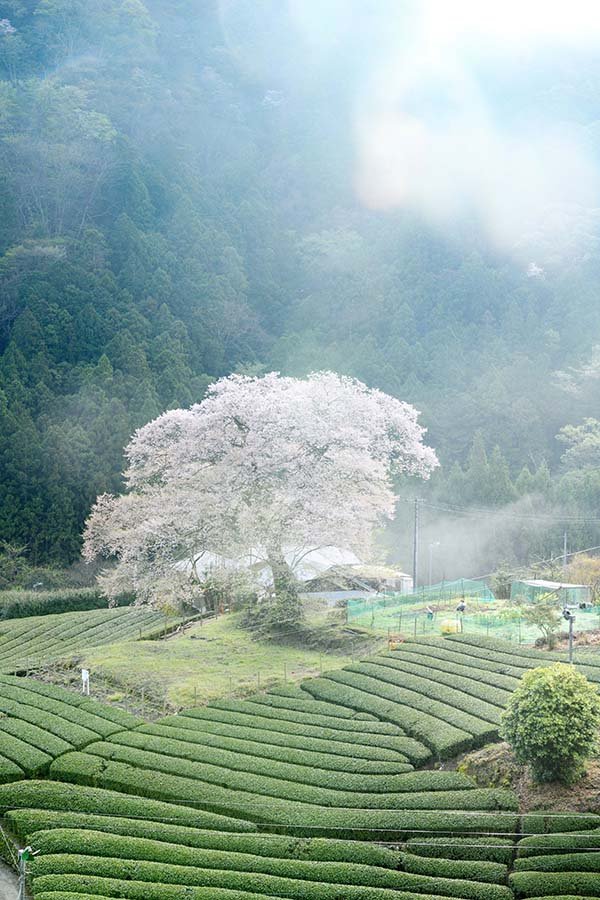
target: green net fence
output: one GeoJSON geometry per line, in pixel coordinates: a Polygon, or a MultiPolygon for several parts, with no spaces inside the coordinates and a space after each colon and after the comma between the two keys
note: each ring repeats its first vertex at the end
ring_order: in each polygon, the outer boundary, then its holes
{"type": "MultiPolygon", "coordinates": [[[[439,635],[444,633],[463,632],[493,636],[517,642],[532,643],[542,635],[538,627],[527,622],[525,616],[526,605],[521,608],[514,599],[510,601],[498,601],[484,580],[462,579],[422,588],[411,594],[392,594],[371,596],[347,601],[347,623],[392,635],[399,634],[409,637],[426,634],[439,635]],[[457,607],[463,601],[465,606],[464,612],[457,611],[457,607]]],[[[600,606],[590,606],[585,609],[576,609],[575,632],[582,632],[600,629],[600,606]]],[[[562,597],[552,594],[556,602],[557,616],[564,602],[577,603],[576,595],[562,597]]],[[[568,623],[561,619],[562,633],[568,632],[568,623]]]]}
{"type": "Polygon", "coordinates": [[[514,581],[511,586],[511,601],[516,602],[524,602],[533,603],[546,600],[552,600],[556,599],[557,603],[577,605],[589,601],[590,590],[587,586],[579,585],[560,585],[552,582],[532,580],[528,581],[514,581]]]}
{"type": "Polygon", "coordinates": [[[462,600],[469,606],[481,607],[495,602],[495,596],[484,580],[461,579],[453,581],[447,581],[425,587],[421,587],[409,594],[390,593],[373,597],[351,599],[347,601],[347,622],[366,626],[386,629],[398,620],[398,616],[406,613],[430,610],[437,612],[442,607],[452,608],[462,600]]]}

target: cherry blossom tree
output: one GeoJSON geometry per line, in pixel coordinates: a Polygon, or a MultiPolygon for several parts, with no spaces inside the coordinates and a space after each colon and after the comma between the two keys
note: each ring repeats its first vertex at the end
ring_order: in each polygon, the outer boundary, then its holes
{"type": "Polygon", "coordinates": [[[290,561],[313,549],[334,546],[368,555],[373,529],[393,516],[395,504],[393,478],[397,473],[427,477],[438,463],[434,451],[425,445],[414,407],[350,378],[323,371],[299,380],[274,373],[261,377],[233,375],[211,385],[204,400],[190,408],[168,411],[136,432],[127,448],[126,493],[120,496],[102,495],[97,501],[85,526],[84,557],[116,558],[118,564],[103,576],[103,587],[110,596],[133,586],[140,601],[159,605],[197,590],[197,573],[204,558],[219,558],[244,567],[262,559],[271,573],[275,598],[291,620],[299,615],[297,587],[290,561]]]}

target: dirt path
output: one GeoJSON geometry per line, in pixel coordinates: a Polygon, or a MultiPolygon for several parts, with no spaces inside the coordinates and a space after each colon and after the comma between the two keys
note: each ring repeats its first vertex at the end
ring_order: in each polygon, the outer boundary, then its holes
{"type": "Polygon", "coordinates": [[[17,877],[16,873],[3,863],[0,861],[0,900],[16,900],[18,887],[17,882],[17,877]]]}

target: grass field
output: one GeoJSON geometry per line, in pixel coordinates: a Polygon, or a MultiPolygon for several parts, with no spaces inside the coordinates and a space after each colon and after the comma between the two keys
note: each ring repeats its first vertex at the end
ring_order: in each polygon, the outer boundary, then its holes
{"type": "MultiPolygon", "coordinates": [[[[19,846],[31,844],[41,853],[28,867],[33,900],[268,900],[519,900],[523,898],[598,898],[600,894],[600,815],[519,813],[517,797],[511,790],[478,787],[464,772],[431,768],[431,763],[496,738],[499,715],[523,672],[553,657],[496,641],[464,638],[420,639],[295,684],[280,685],[244,699],[221,699],[149,723],[34,679],[0,676],[0,784],[1,823],[19,846]]],[[[204,640],[187,639],[202,654],[212,643],[214,671],[223,665],[218,654],[233,636],[231,619],[203,626],[204,640]]],[[[581,668],[600,685],[600,657],[589,655],[581,668]]],[[[132,642],[125,650],[144,649],[145,642],[132,642]]],[[[180,638],[164,642],[167,652],[180,638]]]]}
{"type": "MultiPolygon", "coordinates": [[[[105,678],[117,688],[121,686],[139,691],[143,685],[154,694],[163,691],[170,705],[178,707],[199,704],[227,695],[242,696],[286,680],[292,682],[349,664],[353,658],[351,650],[353,639],[349,635],[345,652],[321,652],[252,638],[247,630],[242,629],[233,614],[191,626],[181,635],[175,635],[164,642],[146,641],[116,643],[84,653],[84,664],[95,674],[105,678]]],[[[365,652],[365,638],[355,637],[357,656],[365,652]]],[[[377,639],[372,646],[381,646],[383,642],[377,639]]]]}

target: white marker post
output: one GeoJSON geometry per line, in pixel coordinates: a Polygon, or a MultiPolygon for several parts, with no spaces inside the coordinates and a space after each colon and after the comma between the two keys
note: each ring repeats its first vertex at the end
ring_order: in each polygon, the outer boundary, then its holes
{"type": "Polygon", "coordinates": [[[19,871],[19,891],[17,900],[26,900],[25,888],[26,882],[26,862],[37,856],[40,851],[33,851],[32,846],[27,846],[27,847],[18,851],[19,871]]]}
{"type": "Polygon", "coordinates": [[[89,696],[90,694],[90,675],[89,670],[85,669],[81,669],[82,685],[82,694],[89,696]]]}

